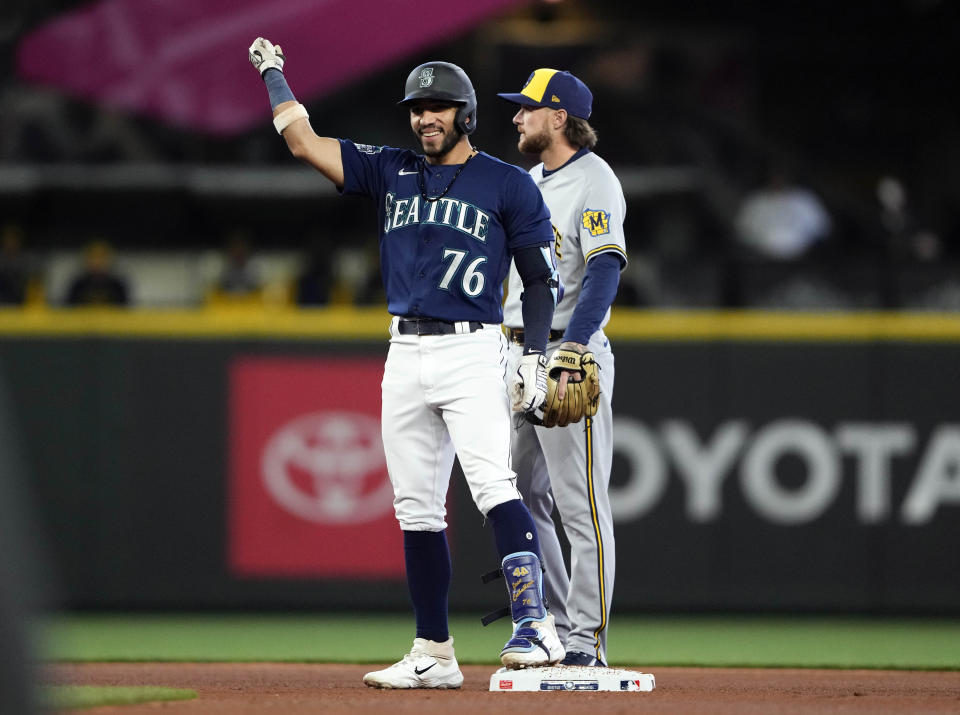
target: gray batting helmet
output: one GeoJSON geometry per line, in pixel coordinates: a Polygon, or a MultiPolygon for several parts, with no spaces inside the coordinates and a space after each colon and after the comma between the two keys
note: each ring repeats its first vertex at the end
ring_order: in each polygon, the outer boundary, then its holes
{"type": "Polygon", "coordinates": [[[458,129],[465,134],[471,134],[476,128],[477,103],[474,89],[469,78],[463,69],[451,63],[437,61],[421,64],[410,72],[405,85],[405,97],[397,104],[406,105],[421,99],[432,99],[453,102],[461,105],[456,114],[455,123],[458,129]]]}

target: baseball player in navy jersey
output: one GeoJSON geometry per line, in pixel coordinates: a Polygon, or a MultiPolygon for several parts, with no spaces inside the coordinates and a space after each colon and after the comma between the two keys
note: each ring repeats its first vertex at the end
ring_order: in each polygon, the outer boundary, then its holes
{"type": "Polygon", "coordinates": [[[383,688],[459,688],[463,681],[448,629],[447,610],[452,565],[446,537],[445,502],[455,454],[458,458],[477,507],[491,523],[510,597],[514,628],[500,655],[505,667],[518,668],[556,663],[565,654],[544,601],[539,541],[535,524],[516,487],[516,475],[510,468],[511,405],[516,412],[534,411],[546,397],[545,352],[547,335],[559,291],[549,216],[539,190],[526,172],[473,148],[469,139],[477,124],[475,89],[462,69],[446,62],[427,62],[410,72],[400,104],[408,108],[410,126],[423,153],[317,136],[282,75],[285,58],[278,46],[258,37],[248,54],[267,86],[276,127],[294,156],[315,167],[344,194],[364,195],[374,201],[378,211],[381,266],[391,320],[389,349],[382,384],[382,434],[397,519],[403,532],[407,580],[417,625],[412,650],[393,666],[365,675],[365,684],[383,688]],[[507,344],[502,329],[502,285],[512,262],[527,295],[520,313],[527,337],[507,381],[507,344]]]}
{"type": "MultiPolygon", "coordinates": [[[[614,356],[604,331],[618,287],[619,275],[627,262],[623,229],[625,202],[621,186],[608,164],[592,151],[597,135],[587,121],[592,111],[592,94],[583,82],[570,73],[545,68],[533,71],[520,93],[502,93],[498,96],[521,106],[512,120],[519,133],[518,149],[542,160],[530,172],[550,210],[555,234],[556,258],[564,293],[552,317],[548,351],[561,345],[592,351],[600,368],[600,401],[596,415],[564,427],[547,428],[522,421],[512,437],[513,466],[521,477],[521,487],[539,529],[546,576],[546,595],[566,650],[564,665],[606,665],[607,631],[615,574],[614,534],[608,491],[612,459],[612,425],[611,402],[614,380],[614,356]],[[556,503],[570,548],[569,581],[551,514],[556,503]]],[[[521,296],[527,292],[516,269],[510,273],[504,323],[511,341],[510,364],[520,361],[525,334],[521,296]]],[[[559,379],[558,394],[562,393],[569,377],[565,372],[559,379]]]]}

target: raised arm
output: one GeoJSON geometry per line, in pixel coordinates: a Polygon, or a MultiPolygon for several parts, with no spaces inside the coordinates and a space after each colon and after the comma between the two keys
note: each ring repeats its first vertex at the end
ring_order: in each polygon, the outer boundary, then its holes
{"type": "Polygon", "coordinates": [[[261,75],[267,88],[276,129],[284,138],[293,156],[311,165],[338,187],[343,187],[344,174],[339,140],[332,138],[318,136],[311,127],[306,109],[298,103],[289,87],[283,74],[283,66],[286,59],[279,45],[274,45],[264,38],[258,37],[249,48],[249,60],[261,75]]]}

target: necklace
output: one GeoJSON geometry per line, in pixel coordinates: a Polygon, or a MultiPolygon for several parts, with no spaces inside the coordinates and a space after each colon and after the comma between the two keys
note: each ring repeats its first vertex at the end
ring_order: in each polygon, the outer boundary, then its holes
{"type": "Polygon", "coordinates": [[[469,156],[458,168],[444,190],[439,195],[432,197],[428,196],[426,192],[424,174],[423,168],[426,160],[418,161],[418,186],[422,199],[427,202],[436,202],[443,198],[449,191],[456,180],[467,164],[476,154],[474,153],[469,156]]]}

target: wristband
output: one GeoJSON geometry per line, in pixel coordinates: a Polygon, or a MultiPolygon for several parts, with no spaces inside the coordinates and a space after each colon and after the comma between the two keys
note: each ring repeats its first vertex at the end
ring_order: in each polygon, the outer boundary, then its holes
{"type": "Polygon", "coordinates": [[[283,130],[287,128],[290,124],[299,119],[309,117],[307,110],[302,104],[298,103],[286,109],[272,119],[278,134],[282,134],[283,130]]]}
{"type": "Polygon", "coordinates": [[[288,101],[296,101],[294,96],[281,70],[275,67],[270,67],[262,73],[263,80],[268,92],[271,109],[275,109],[278,105],[288,101]]]}

